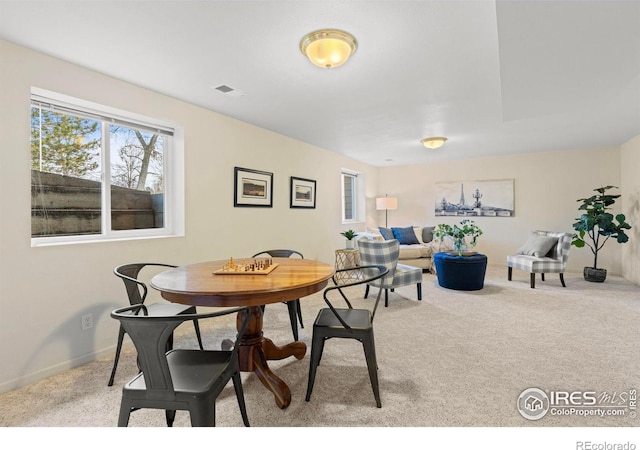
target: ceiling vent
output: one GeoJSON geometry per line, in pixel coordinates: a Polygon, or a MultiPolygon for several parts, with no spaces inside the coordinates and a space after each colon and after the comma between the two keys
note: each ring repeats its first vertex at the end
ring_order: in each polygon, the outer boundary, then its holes
{"type": "Polygon", "coordinates": [[[222,93],[233,97],[238,97],[243,96],[246,94],[244,92],[226,85],[221,85],[214,88],[214,89],[222,93]]]}

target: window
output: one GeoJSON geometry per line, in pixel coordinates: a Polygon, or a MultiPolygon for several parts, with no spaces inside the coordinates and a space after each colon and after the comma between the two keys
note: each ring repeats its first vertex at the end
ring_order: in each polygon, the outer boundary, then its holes
{"type": "Polygon", "coordinates": [[[350,222],[355,222],[357,219],[357,174],[345,172],[342,172],[342,219],[343,223],[350,222]]]}
{"type": "Polygon", "coordinates": [[[32,245],[71,242],[174,235],[181,233],[183,228],[183,208],[176,203],[181,196],[183,178],[174,168],[180,166],[181,144],[176,146],[175,127],[134,114],[33,88],[31,98],[31,227],[32,245]]]}

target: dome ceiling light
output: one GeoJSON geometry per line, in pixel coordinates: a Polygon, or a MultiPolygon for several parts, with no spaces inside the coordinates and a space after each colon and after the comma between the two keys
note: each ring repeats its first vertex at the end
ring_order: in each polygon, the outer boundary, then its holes
{"type": "Polygon", "coordinates": [[[300,51],[315,65],[324,68],[333,68],[338,67],[345,63],[348,59],[357,49],[357,40],[350,33],[335,29],[322,29],[310,33],[303,37],[300,43],[300,51]]]}
{"type": "Polygon", "coordinates": [[[445,137],[432,137],[428,138],[425,138],[420,141],[426,148],[432,149],[436,149],[442,147],[447,140],[447,138],[445,137]]]}

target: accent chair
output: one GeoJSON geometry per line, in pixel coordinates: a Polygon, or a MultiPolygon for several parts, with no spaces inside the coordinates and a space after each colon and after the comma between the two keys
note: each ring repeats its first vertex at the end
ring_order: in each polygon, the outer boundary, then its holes
{"type": "Polygon", "coordinates": [[[367,284],[364,297],[367,298],[370,286],[378,287],[385,290],[385,307],[388,307],[388,290],[393,292],[395,288],[407,285],[416,284],[418,300],[422,300],[422,268],[410,266],[398,263],[399,253],[399,240],[392,239],[383,241],[371,241],[363,240],[359,241],[358,246],[361,265],[380,265],[387,268],[388,272],[384,277],[367,284]]]}
{"type": "Polygon", "coordinates": [[[513,269],[525,271],[530,273],[530,287],[535,289],[535,274],[540,273],[542,281],[545,281],[545,273],[558,273],[562,286],[566,287],[563,275],[565,270],[573,235],[569,233],[537,230],[532,232],[524,245],[520,248],[516,254],[507,256],[508,274],[508,280],[512,281],[512,273],[513,269]]]}

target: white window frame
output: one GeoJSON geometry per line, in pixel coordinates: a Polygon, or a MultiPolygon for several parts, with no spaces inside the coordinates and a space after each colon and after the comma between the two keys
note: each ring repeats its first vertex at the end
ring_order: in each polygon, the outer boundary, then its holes
{"type": "Polygon", "coordinates": [[[364,200],[364,175],[360,173],[346,169],[342,169],[340,178],[341,184],[341,214],[342,224],[351,224],[363,222],[364,210],[363,212],[364,200]],[[352,206],[354,215],[353,219],[346,219],[345,216],[346,205],[345,184],[344,180],[345,176],[352,177],[354,181],[353,185],[354,189],[352,206]]]}
{"type": "Polygon", "coordinates": [[[79,111],[84,115],[97,117],[108,126],[107,117],[114,123],[134,124],[138,128],[152,130],[163,130],[173,134],[170,144],[164,148],[163,162],[164,206],[163,228],[123,230],[111,230],[111,214],[110,201],[111,189],[105,188],[110,186],[109,140],[103,132],[101,153],[102,163],[102,171],[101,180],[103,184],[101,203],[101,215],[102,225],[100,234],[41,237],[31,237],[31,247],[81,243],[184,236],[185,225],[184,176],[184,128],[176,124],[61,94],[36,87],[31,87],[31,100],[51,104],[64,110],[79,111]]]}

